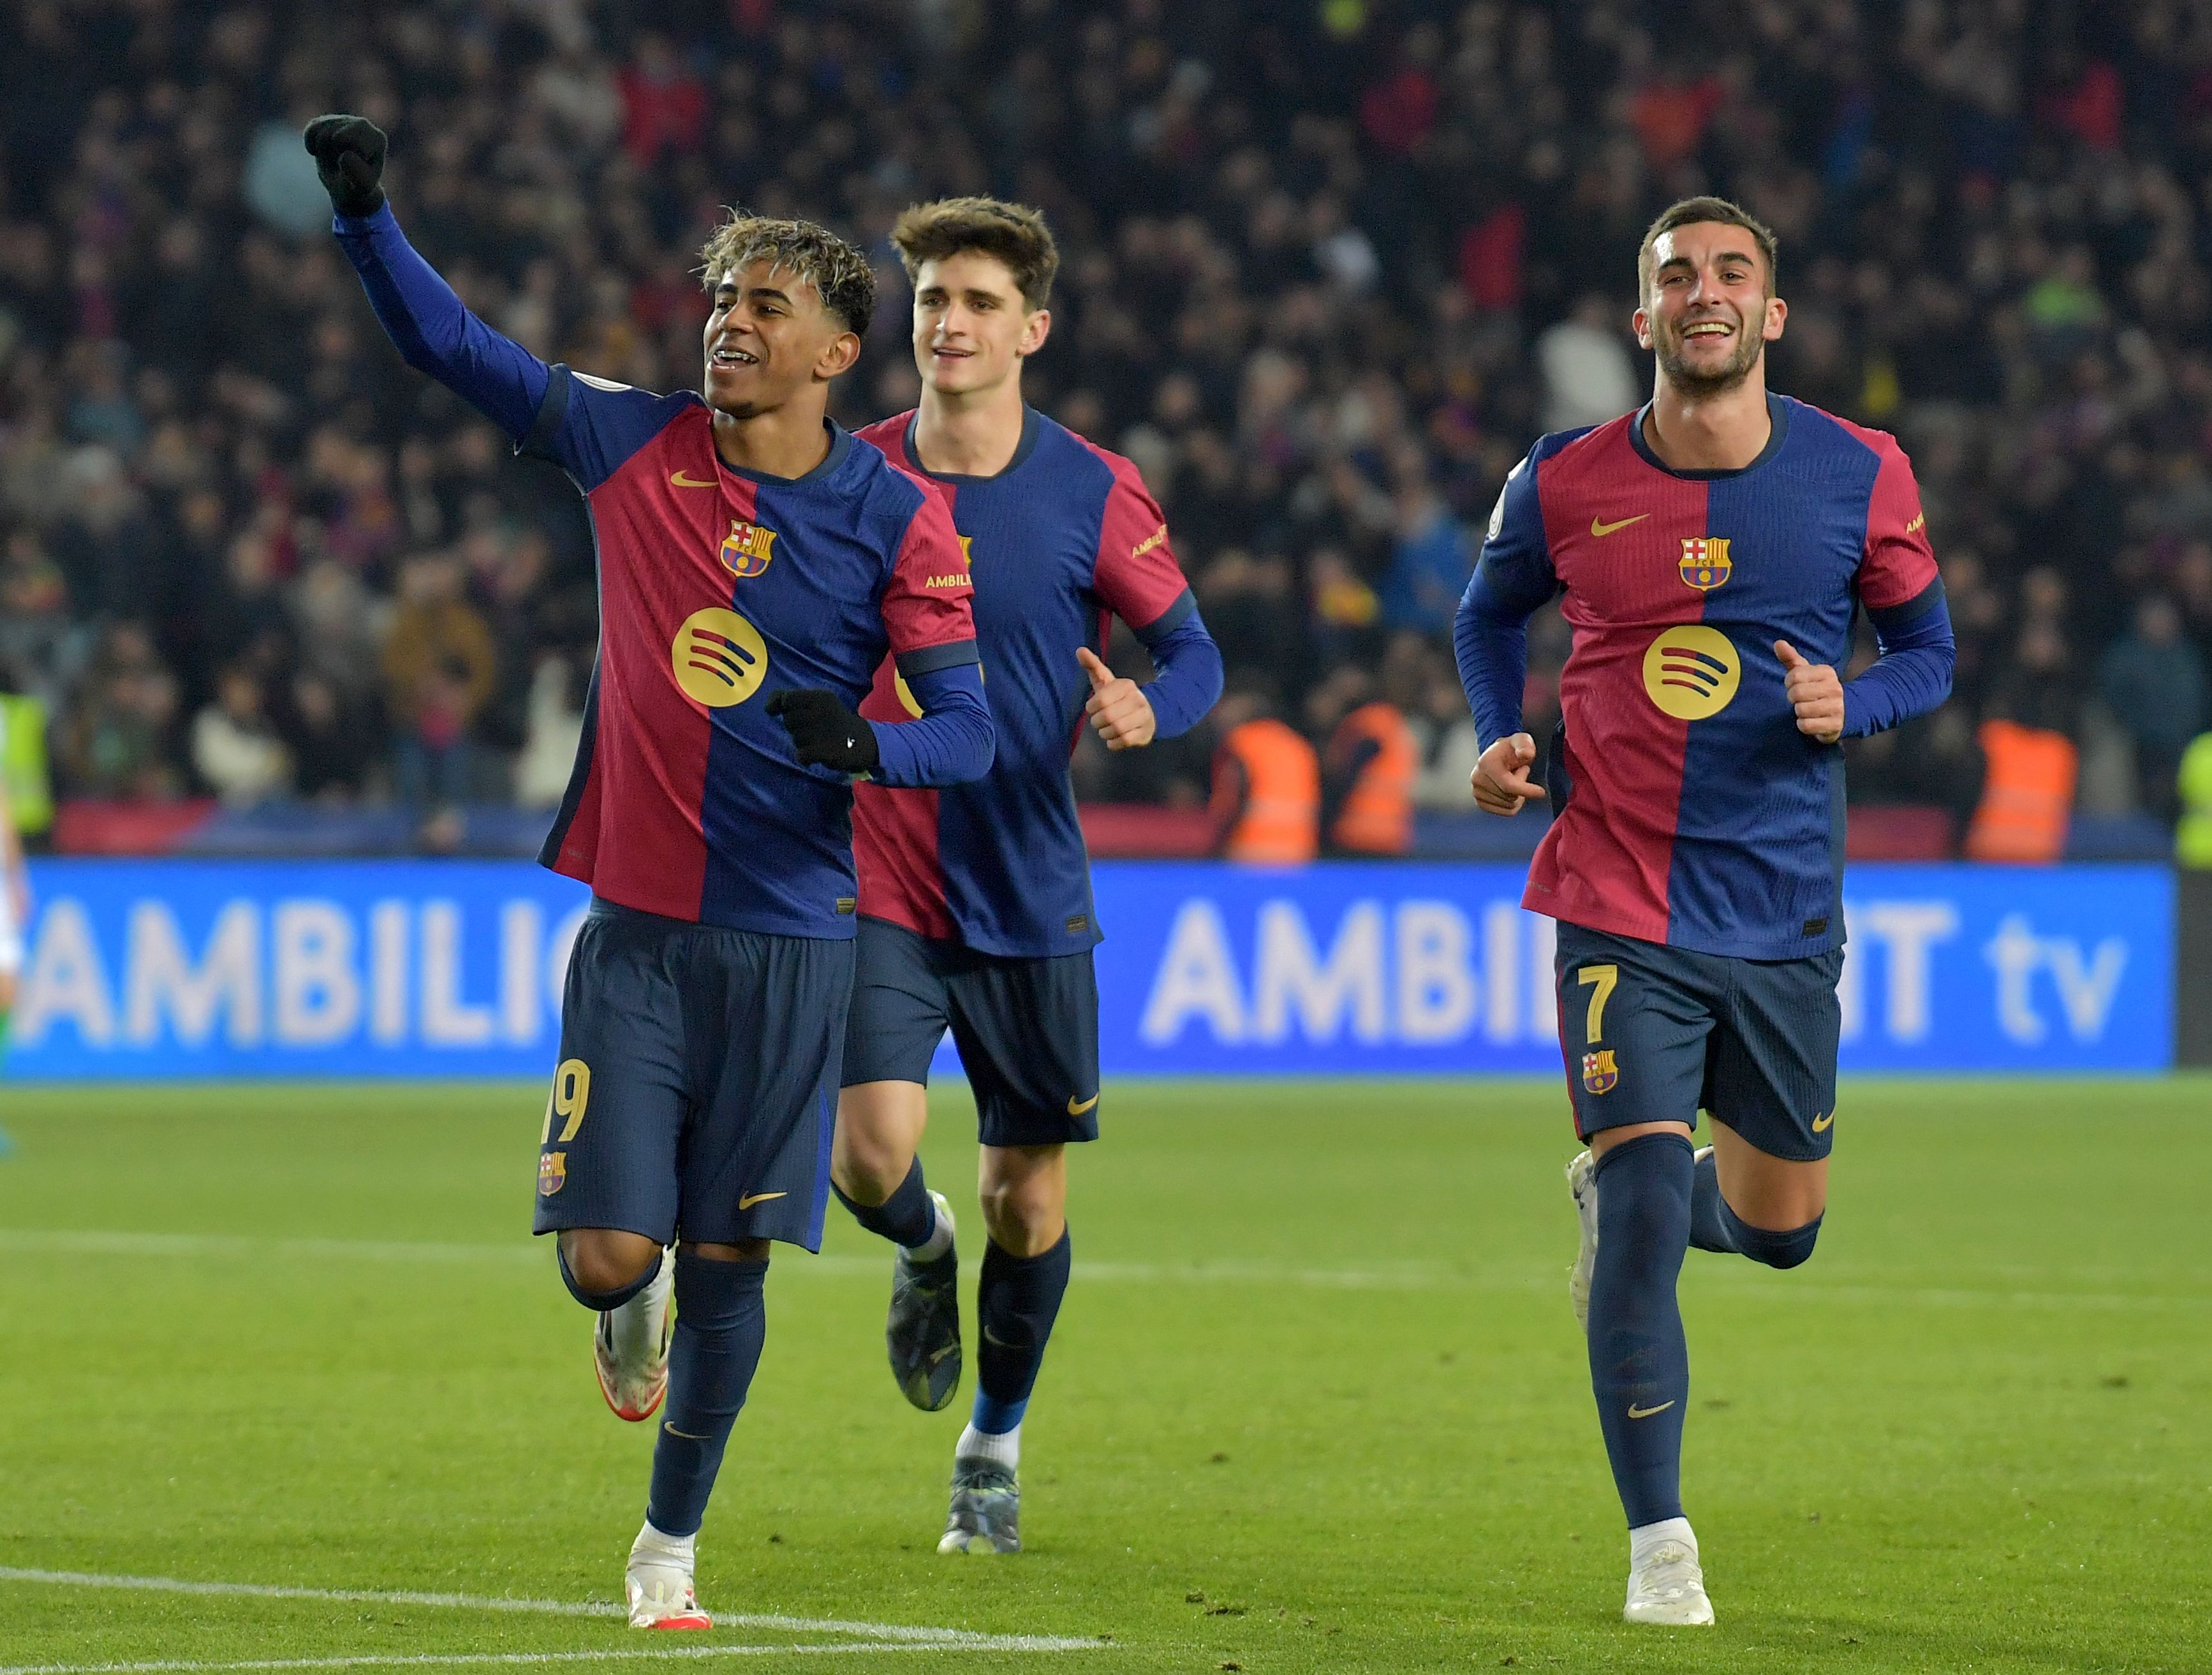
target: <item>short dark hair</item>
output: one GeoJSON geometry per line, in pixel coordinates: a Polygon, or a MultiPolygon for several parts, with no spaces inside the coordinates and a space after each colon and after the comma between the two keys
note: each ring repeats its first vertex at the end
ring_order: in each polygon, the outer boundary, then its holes
{"type": "Polygon", "coordinates": [[[1649,294],[1655,279],[1653,252],[1659,237],[1682,226],[1705,222],[1741,228],[1751,234],[1766,269],[1765,294],[1771,298],[1778,293],[1778,240],[1772,230],[1739,205],[1715,196],[1696,196],[1679,201],[1661,213],[1647,230],[1638,252],[1639,298],[1649,294]]]}
{"type": "Polygon", "coordinates": [[[861,250],[817,223],[805,221],[759,216],[733,207],[702,248],[702,282],[710,295],[726,274],[764,259],[805,279],[814,287],[825,309],[837,317],[848,329],[864,337],[872,319],[876,299],[875,276],[861,250]]]}
{"type": "Polygon", "coordinates": [[[911,282],[925,264],[971,251],[995,258],[1006,266],[1030,310],[1045,307],[1060,264],[1056,244],[1042,213],[1032,208],[987,197],[969,196],[911,206],[900,215],[890,235],[911,282]]]}

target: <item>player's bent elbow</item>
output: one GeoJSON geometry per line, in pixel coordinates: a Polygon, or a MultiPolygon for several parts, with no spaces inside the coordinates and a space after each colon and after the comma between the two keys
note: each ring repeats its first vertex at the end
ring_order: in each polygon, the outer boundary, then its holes
{"type": "Polygon", "coordinates": [[[969,735],[962,740],[963,748],[955,764],[955,776],[949,782],[960,785],[981,780],[989,773],[995,761],[996,738],[995,729],[986,712],[963,731],[969,735]]]}

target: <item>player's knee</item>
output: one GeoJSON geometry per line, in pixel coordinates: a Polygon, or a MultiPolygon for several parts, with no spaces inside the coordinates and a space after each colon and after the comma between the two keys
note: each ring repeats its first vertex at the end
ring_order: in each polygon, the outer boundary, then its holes
{"type": "Polygon", "coordinates": [[[1802,1226],[1784,1230],[1761,1229],[1742,1221],[1723,1200],[1721,1209],[1729,1232],[1742,1255],[1778,1270],[1792,1269],[1806,1262],[1814,1252],[1823,1217],[1818,1216],[1802,1226]]]}
{"type": "Polygon", "coordinates": [[[643,1235],[609,1229],[571,1229],[559,1235],[558,1263],[563,1281],[573,1296],[586,1308],[603,1311],[619,1307],[648,1284],[657,1272],[663,1254],[658,1243],[643,1235]]]}
{"type": "Polygon", "coordinates": [[[832,1157],[832,1179],[841,1194],[857,1205],[878,1205],[886,1200],[902,1183],[912,1165],[913,1153],[893,1140],[840,1121],[832,1157]]]}
{"type": "Polygon", "coordinates": [[[1056,1243],[1065,1226],[1064,1188],[1060,1178],[999,1178],[982,1181],[978,1191],[987,1229],[993,1241],[1011,1254],[1024,1257],[1039,1254],[1056,1243]]]}

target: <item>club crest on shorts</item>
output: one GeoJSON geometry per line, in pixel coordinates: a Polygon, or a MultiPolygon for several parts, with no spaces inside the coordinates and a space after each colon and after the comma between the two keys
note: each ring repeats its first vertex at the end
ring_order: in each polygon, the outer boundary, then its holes
{"type": "Polygon", "coordinates": [[[732,519],[729,535],[721,544],[719,555],[721,563],[737,577],[749,577],[759,574],[768,567],[776,532],[760,525],[732,519]]]}
{"type": "Polygon", "coordinates": [[[1582,1060],[1582,1084],[1586,1091],[1594,1095],[1601,1095],[1611,1090],[1617,1084],[1619,1074],[1613,1049],[1601,1049],[1583,1054],[1582,1060]]]}
{"type": "Polygon", "coordinates": [[[538,1170],[538,1191],[541,1197],[550,1197],[558,1193],[566,1183],[566,1151],[553,1150],[542,1153],[538,1170]]]}
{"type": "Polygon", "coordinates": [[[1680,572],[1682,580],[1694,589],[1705,592],[1719,587],[1728,580],[1732,570],[1729,537],[1683,537],[1680,572]]]}

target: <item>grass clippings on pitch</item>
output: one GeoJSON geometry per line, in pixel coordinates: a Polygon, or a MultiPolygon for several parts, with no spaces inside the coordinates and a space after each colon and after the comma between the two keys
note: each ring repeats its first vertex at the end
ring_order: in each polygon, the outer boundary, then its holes
{"type": "MultiPolygon", "coordinates": [[[[1686,1494],[1721,1621],[1715,1631],[1630,1629],[1618,1622],[1626,1550],[1563,1282],[1575,1231],[1559,1167],[1571,1150],[1556,1087],[1528,1083],[1109,1087],[1102,1143],[1073,1162],[1076,1278],[1024,1435],[1024,1554],[1009,1561],[937,1557],[950,1451],[967,1405],[925,1417],[899,1399],[881,1359],[888,1259],[835,1212],[824,1259],[781,1252],[771,1272],[769,1345],[701,1541],[703,1602],[745,1623],[658,1645],[607,1616],[500,1610],[390,1596],[448,1594],[606,1606],[641,1514],[651,1434],[606,1413],[589,1374],[586,1326],[526,1229],[544,1093],[530,1087],[6,1089],[0,1109],[20,1145],[0,1179],[0,1666],[367,1659],[403,1668],[883,1667],[1108,1671],[2202,1671],[2212,1665],[2212,1083],[1856,1083],[1843,1101],[1832,1211],[1814,1262],[1790,1275],[1692,1253],[1684,1284],[1693,1366],[1686,1494]],[[295,1596],[100,1587],[27,1571],[258,1585],[295,1596]],[[882,1638],[896,1628],[1105,1642],[1087,1651],[882,1638]]],[[[958,1086],[940,1090],[927,1160],[977,1254],[971,1116],[958,1086]]]]}

